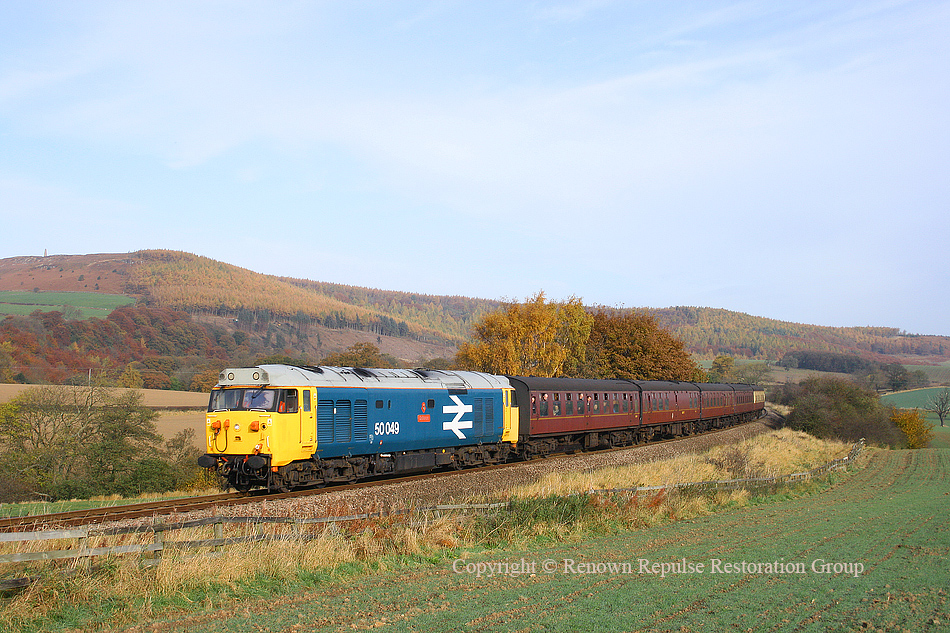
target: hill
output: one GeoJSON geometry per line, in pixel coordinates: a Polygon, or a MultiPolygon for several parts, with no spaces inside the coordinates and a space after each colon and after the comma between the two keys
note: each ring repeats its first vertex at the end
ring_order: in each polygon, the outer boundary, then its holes
{"type": "MultiPolygon", "coordinates": [[[[19,341],[20,364],[39,367],[45,375],[49,368],[73,369],[143,362],[154,356],[184,358],[175,362],[193,375],[210,362],[253,362],[255,355],[282,354],[313,362],[358,342],[370,342],[386,353],[409,364],[452,355],[479,317],[503,304],[494,300],[428,295],[356,287],[326,282],[266,275],[189,253],[163,250],[146,250],[132,253],[9,258],[0,260],[0,313],[8,314],[3,342],[19,341]],[[61,318],[41,317],[33,311],[59,312],[61,318]],[[46,345],[57,347],[56,353],[37,349],[46,345]],[[111,308],[129,302],[110,316],[111,308]]],[[[778,361],[790,352],[810,351],[853,356],[880,362],[935,366],[950,360],[950,337],[918,336],[887,327],[835,328],[784,322],[726,310],[696,307],[647,309],[700,359],[726,354],[740,358],[778,361]]],[[[166,374],[153,358],[143,369],[166,374]]]]}
{"type": "Polygon", "coordinates": [[[854,355],[864,359],[882,362],[908,362],[925,365],[937,364],[950,359],[950,337],[913,335],[891,327],[829,327],[786,322],[720,309],[688,307],[674,307],[652,311],[662,325],[671,331],[695,354],[706,357],[724,354],[740,357],[779,360],[789,352],[804,351],[829,352],[854,355]]]}
{"type": "Polygon", "coordinates": [[[440,297],[392,291],[385,291],[266,275],[204,257],[176,251],[148,250],[128,254],[56,255],[45,257],[19,257],[0,260],[0,291],[41,292],[95,292],[123,295],[133,298],[141,305],[182,310],[194,316],[214,316],[234,318],[245,325],[256,325],[274,320],[291,320],[300,325],[322,324],[330,327],[358,329],[378,334],[457,345],[466,338],[471,323],[485,312],[497,306],[499,302],[455,297],[440,297]]]}

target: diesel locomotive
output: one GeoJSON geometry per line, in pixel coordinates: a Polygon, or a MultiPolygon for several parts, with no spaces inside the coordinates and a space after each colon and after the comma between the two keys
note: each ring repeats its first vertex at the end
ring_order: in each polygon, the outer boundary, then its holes
{"type": "Polygon", "coordinates": [[[602,380],[506,376],[464,371],[262,365],[257,367],[224,369],[211,393],[206,418],[206,453],[198,459],[199,466],[214,469],[235,489],[244,491],[257,486],[282,491],[303,486],[350,482],[376,476],[471,467],[575,451],[630,446],[659,438],[695,434],[752,420],[764,413],[765,392],[751,385],[652,381],[602,380]]]}

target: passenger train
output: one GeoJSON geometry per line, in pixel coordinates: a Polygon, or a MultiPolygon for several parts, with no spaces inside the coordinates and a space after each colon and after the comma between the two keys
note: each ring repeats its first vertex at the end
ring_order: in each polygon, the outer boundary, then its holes
{"type": "Polygon", "coordinates": [[[659,438],[689,435],[753,420],[764,412],[765,392],[750,385],[678,382],[522,377],[462,371],[261,365],[257,367],[224,369],[212,391],[206,417],[206,453],[198,459],[199,466],[215,469],[233,488],[245,491],[257,486],[283,491],[298,487],[348,482],[384,475],[421,472],[444,468],[463,468],[576,451],[630,446],[659,438]]]}

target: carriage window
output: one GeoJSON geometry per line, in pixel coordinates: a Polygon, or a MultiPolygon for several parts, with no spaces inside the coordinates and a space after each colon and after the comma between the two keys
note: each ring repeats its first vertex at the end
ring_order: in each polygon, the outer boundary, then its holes
{"type": "Polygon", "coordinates": [[[540,410],[540,415],[544,417],[549,415],[548,394],[544,393],[541,397],[540,410]]]}
{"type": "Polygon", "coordinates": [[[435,400],[433,399],[428,399],[427,402],[427,408],[430,409],[434,409],[435,407],[435,400]]]}
{"type": "Polygon", "coordinates": [[[620,409],[620,405],[618,399],[618,394],[614,393],[616,394],[613,394],[613,413],[619,413],[620,409]]]}
{"type": "Polygon", "coordinates": [[[583,394],[578,394],[577,403],[577,414],[584,414],[585,410],[585,403],[584,399],[583,394]]]}
{"type": "Polygon", "coordinates": [[[600,412],[600,405],[598,397],[599,395],[598,393],[594,393],[593,396],[592,413],[597,414],[600,412]]]}
{"type": "Polygon", "coordinates": [[[558,393],[553,394],[553,416],[557,416],[561,415],[561,405],[559,397],[561,395],[558,393]]]}

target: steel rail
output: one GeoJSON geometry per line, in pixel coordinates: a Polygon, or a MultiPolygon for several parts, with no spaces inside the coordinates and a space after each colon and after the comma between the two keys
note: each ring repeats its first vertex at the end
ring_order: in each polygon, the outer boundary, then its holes
{"type": "Polygon", "coordinates": [[[432,479],[517,466],[539,460],[577,455],[589,455],[652,447],[702,436],[712,436],[762,420],[761,417],[753,421],[703,433],[593,451],[581,451],[540,456],[527,461],[519,461],[454,470],[430,472],[398,477],[380,477],[353,483],[320,487],[303,488],[283,493],[268,493],[263,490],[246,493],[228,493],[108,506],[56,513],[0,518],[0,532],[34,530],[41,526],[75,526],[173,514],[179,514],[211,508],[317,495],[348,490],[394,484],[424,479],[432,479]]]}

